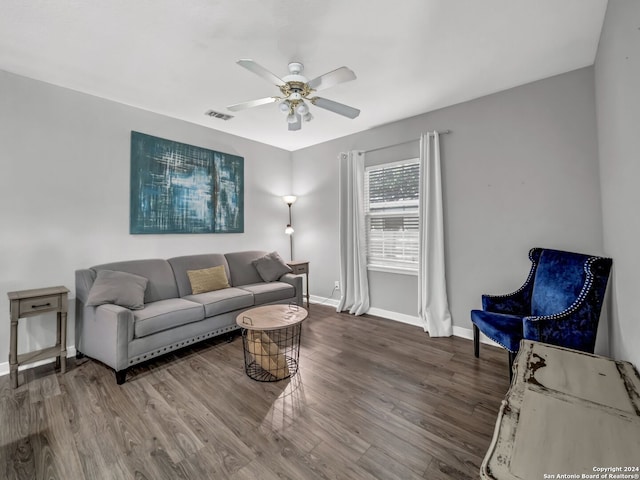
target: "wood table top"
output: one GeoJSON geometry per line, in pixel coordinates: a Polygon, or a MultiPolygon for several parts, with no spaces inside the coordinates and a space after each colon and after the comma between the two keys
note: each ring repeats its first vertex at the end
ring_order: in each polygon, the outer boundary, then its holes
{"type": "Polygon", "coordinates": [[[66,294],[70,292],[66,287],[62,286],[55,286],[53,287],[48,287],[17,291],[8,292],[7,295],[10,300],[19,300],[25,298],[31,298],[35,297],[55,295],[60,294],[66,294]]]}
{"type": "Polygon", "coordinates": [[[275,330],[298,324],[308,317],[308,313],[305,308],[294,305],[274,304],[276,305],[266,305],[249,309],[239,314],[236,318],[236,322],[240,327],[251,330],[260,330],[262,331],[275,330]]]}

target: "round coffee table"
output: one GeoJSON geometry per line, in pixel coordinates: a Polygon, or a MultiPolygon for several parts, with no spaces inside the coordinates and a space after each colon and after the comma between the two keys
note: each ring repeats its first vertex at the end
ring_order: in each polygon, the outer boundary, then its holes
{"type": "Polygon", "coordinates": [[[243,312],[236,317],[236,322],[242,329],[242,334],[246,375],[255,380],[265,382],[272,382],[289,378],[298,372],[301,325],[302,321],[307,318],[308,312],[302,306],[277,304],[252,308],[243,312]]]}

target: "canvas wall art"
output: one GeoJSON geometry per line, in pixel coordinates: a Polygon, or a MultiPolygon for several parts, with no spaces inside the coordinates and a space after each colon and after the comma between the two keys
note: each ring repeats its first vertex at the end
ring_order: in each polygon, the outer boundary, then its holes
{"type": "Polygon", "coordinates": [[[205,233],[242,233],[244,229],[244,159],[241,157],[131,131],[131,188],[130,211],[130,234],[205,233]]]}

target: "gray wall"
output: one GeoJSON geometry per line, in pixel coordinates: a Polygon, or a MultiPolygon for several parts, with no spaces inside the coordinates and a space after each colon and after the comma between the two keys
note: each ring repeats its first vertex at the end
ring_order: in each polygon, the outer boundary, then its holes
{"type": "Polygon", "coordinates": [[[640,190],[638,186],[640,173],[640,2],[633,0],[616,0],[609,2],[596,59],[595,68],[598,132],[603,214],[604,247],[606,251],[614,260],[611,289],[610,316],[611,353],[615,358],[629,360],[640,367],[640,315],[637,301],[640,290],[640,257],[638,253],[640,232],[640,190]]]}
{"type": "MultiPolygon", "coordinates": [[[[633,2],[610,3],[595,69],[598,109],[596,118],[594,68],[582,69],[291,153],[201,127],[0,71],[1,204],[0,292],[58,284],[73,288],[74,269],[112,260],[258,248],[288,252],[288,239],[282,233],[287,213],[279,195],[294,193],[300,197],[293,208],[295,258],[311,260],[311,293],[318,298],[329,297],[338,274],[338,153],[352,149],[370,149],[415,139],[425,130],[451,129],[453,134],[442,137],[447,280],[455,328],[470,328],[469,309],[478,307],[481,293],[505,293],[521,285],[528,269],[527,250],[536,245],[613,255],[615,262],[611,304],[613,353],[619,358],[638,358],[639,325],[633,312],[638,257],[632,244],[640,227],[633,205],[640,200],[634,182],[640,172],[637,160],[639,97],[634,86],[638,83],[638,33],[629,18],[638,17],[638,4],[633,2]],[[131,130],[240,155],[245,158],[246,232],[236,235],[129,236],[129,138],[131,130]],[[601,160],[598,165],[598,136],[601,160]]],[[[373,308],[409,318],[416,316],[416,277],[374,272],[370,276],[373,308]]],[[[53,329],[47,318],[21,323],[21,350],[37,348],[51,341],[53,329]]],[[[375,163],[417,156],[417,142],[368,154],[367,162],[375,163]]],[[[600,334],[598,350],[606,354],[607,328],[600,334]]],[[[0,324],[0,338],[8,339],[8,322],[0,324]]],[[[6,359],[8,341],[0,342],[0,359],[6,359]]],[[[0,296],[0,311],[8,312],[7,296],[0,296]]]]}
{"type": "MultiPolygon", "coordinates": [[[[603,254],[593,68],[585,68],[457,105],[294,152],[293,156],[293,186],[300,199],[296,207],[297,256],[311,261],[313,294],[321,298],[330,295],[334,280],[339,279],[338,250],[338,152],[353,149],[366,150],[418,138],[421,131],[450,129],[453,133],[441,137],[442,151],[447,281],[451,311],[455,327],[470,328],[469,310],[480,306],[481,293],[507,293],[520,286],[529,270],[527,252],[533,245],[599,254],[603,254]]],[[[417,316],[417,277],[370,271],[371,307],[410,316],[417,316]]],[[[391,148],[368,155],[367,161],[395,160],[418,155],[418,146],[416,142],[402,147],[391,148]]]]}
{"type": "MultiPolygon", "coordinates": [[[[105,262],[135,258],[167,257],[184,254],[255,249],[276,250],[288,255],[288,238],[282,233],[287,220],[287,209],[280,196],[291,192],[291,157],[289,152],[209,129],[0,71],[0,196],[0,246],[0,310],[8,319],[9,307],[6,292],[16,290],[62,284],[74,290],[74,270],[105,262]],[[130,130],[242,156],[245,160],[245,234],[190,235],[129,235],[130,130]]],[[[52,317],[44,317],[20,322],[20,351],[32,350],[54,342],[52,317]]],[[[7,371],[9,320],[0,323],[0,374],[7,371]]],[[[70,344],[73,344],[73,326],[70,326],[70,344]]]]}

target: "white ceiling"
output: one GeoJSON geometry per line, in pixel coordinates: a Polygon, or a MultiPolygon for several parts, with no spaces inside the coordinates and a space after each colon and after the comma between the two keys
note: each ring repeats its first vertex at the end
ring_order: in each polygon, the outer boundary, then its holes
{"type": "Polygon", "coordinates": [[[0,0],[0,69],[216,129],[289,150],[294,150],[509,88],[593,64],[608,0],[169,0],[0,0]],[[287,75],[287,63],[300,60],[305,66],[305,75],[310,79],[341,66],[349,66],[359,78],[324,91],[321,96],[359,108],[362,114],[354,121],[312,106],[315,119],[296,132],[288,132],[286,121],[275,103],[235,113],[235,118],[224,121],[203,115],[209,109],[227,113],[226,105],[279,94],[278,88],[234,63],[241,58],[251,58],[280,77],[287,75]]]}

